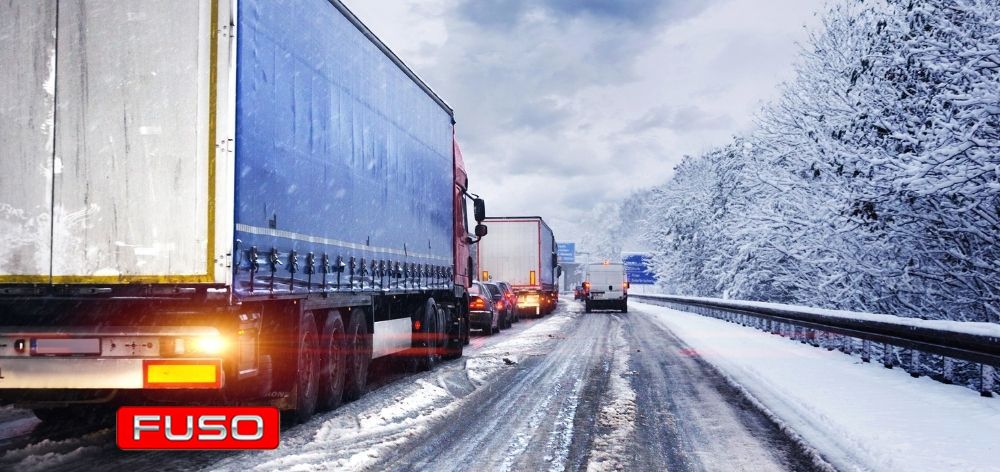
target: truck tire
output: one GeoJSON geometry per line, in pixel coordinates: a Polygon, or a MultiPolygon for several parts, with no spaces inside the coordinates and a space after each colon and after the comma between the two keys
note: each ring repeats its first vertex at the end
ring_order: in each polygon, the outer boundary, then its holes
{"type": "Polygon", "coordinates": [[[372,350],[371,336],[369,335],[365,309],[356,308],[351,311],[345,330],[345,346],[347,350],[345,369],[345,381],[343,395],[344,400],[349,401],[357,400],[366,393],[368,371],[371,360],[372,350]]]}
{"type": "Polygon", "coordinates": [[[420,332],[421,336],[417,343],[416,369],[420,371],[430,370],[439,362],[441,355],[441,339],[447,336],[444,332],[441,312],[433,298],[428,298],[422,307],[418,310],[417,318],[422,324],[420,332]]]}
{"type": "Polygon", "coordinates": [[[344,325],[339,311],[333,310],[328,315],[320,339],[320,378],[318,400],[318,408],[325,410],[331,410],[340,406],[343,400],[345,382],[346,360],[347,350],[345,349],[347,342],[344,325]]]}
{"type": "Polygon", "coordinates": [[[627,301],[623,301],[621,304],[620,308],[622,313],[628,313],[628,310],[627,301]]]}
{"type": "Polygon", "coordinates": [[[319,338],[315,318],[311,312],[306,312],[302,318],[297,340],[297,369],[294,384],[295,409],[292,413],[292,419],[297,423],[302,423],[308,420],[316,411],[318,404],[320,360],[319,349],[319,338]]]}
{"type": "Polygon", "coordinates": [[[467,313],[462,316],[463,342],[463,346],[471,344],[471,324],[470,319],[467,313]]]}
{"type": "Polygon", "coordinates": [[[453,310],[447,310],[441,309],[445,317],[446,322],[448,326],[454,326],[454,331],[449,330],[445,347],[444,358],[448,360],[462,358],[465,342],[465,328],[461,315],[453,313],[453,310]],[[457,321],[453,323],[452,316],[458,316],[457,321]]]}
{"type": "Polygon", "coordinates": [[[588,300],[586,301],[585,302],[585,313],[591,313],[592,311],[592,306],[589,300],[588,300]]]}

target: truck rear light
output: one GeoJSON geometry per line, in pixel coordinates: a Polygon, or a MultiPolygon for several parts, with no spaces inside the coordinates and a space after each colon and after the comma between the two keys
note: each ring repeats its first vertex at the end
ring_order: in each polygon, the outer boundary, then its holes
{"type": "Polygon", "coordinates": [[[211,336],[207,337],[203,337],[193,338],[194,349],[196,353],[201,354],[215,355],[223,353],[226,349],[227,345],[226,340],[220,336],[211,336]]]}
{"type": "Polygon", "coordinates": [[[477,296],[470,298],[469,306],[470,310],[486,310],[486,301],[482,298],[477,296]]]}
{"type": "Polygon", "coordinates": [[[489,281],[489,272],[487,271],[482,271],[481,278],[480,280],[485,281],[489,281]]]}
{"type": "Polygon", "coordinates": [[[220,355],[226,352],[228,348],[228,343],[227,339],[221,336],[215,335],[213,336],[183,337],[169,338],[162,338],[160,343],[161,349],[161,355],[168,356],[180,356],[203,355],[211,356],[220,355]]]}
{"type": "Polygon", "coordinates": [[[537,278],[536,271],[530,271],[529,274],[529,285],[536,285],[537,281],[537,278]]]}
{"type": "Polygon", "coordinates": [[[221,388],[221,365],[219,361],[215,360],[143,360],[143,388],[221,388]]]}

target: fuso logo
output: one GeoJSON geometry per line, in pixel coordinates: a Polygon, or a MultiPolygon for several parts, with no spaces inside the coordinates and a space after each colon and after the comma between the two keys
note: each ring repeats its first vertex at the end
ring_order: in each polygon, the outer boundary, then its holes
{"type": "Polygon", "coordinates": [[[187,449],[201,450],[210,449],[274,449],[278,447],[280,422],[278,409],[269,407],[123,407],[117,411],[117,443],[120,449],[134,450],[187,449]]]}

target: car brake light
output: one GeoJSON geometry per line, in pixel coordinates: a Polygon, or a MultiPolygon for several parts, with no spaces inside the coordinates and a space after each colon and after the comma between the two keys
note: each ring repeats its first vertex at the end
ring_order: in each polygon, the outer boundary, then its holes
{"type": "Polygon", "coordinates": [[[497,307],[499,310],[503,310],[504,308],[504,303],[502,300],[498,302],[497,307]]]}
{"type": "Polygon", "coordinates": [[[486,310],[486,303],[484,299],[480,297],[471,297],[469,305],[470,310],[486,310]]]}

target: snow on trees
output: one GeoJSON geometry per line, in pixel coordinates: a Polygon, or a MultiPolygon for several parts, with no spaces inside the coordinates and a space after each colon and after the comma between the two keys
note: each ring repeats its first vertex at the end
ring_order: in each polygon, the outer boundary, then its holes
{"type": "Polygon", "coordinates": [[[1000,322],[1000,15],[1000,5],[993,0],[848,0],[832,7],[802,53],[795,79],[785,85],[782,96],[760,113],[758,129],[724,147],[680,163],[672,180],[652,193],[646,231],[663,288],[679,294],[741,298],[922,317],[1000,322]]]}

